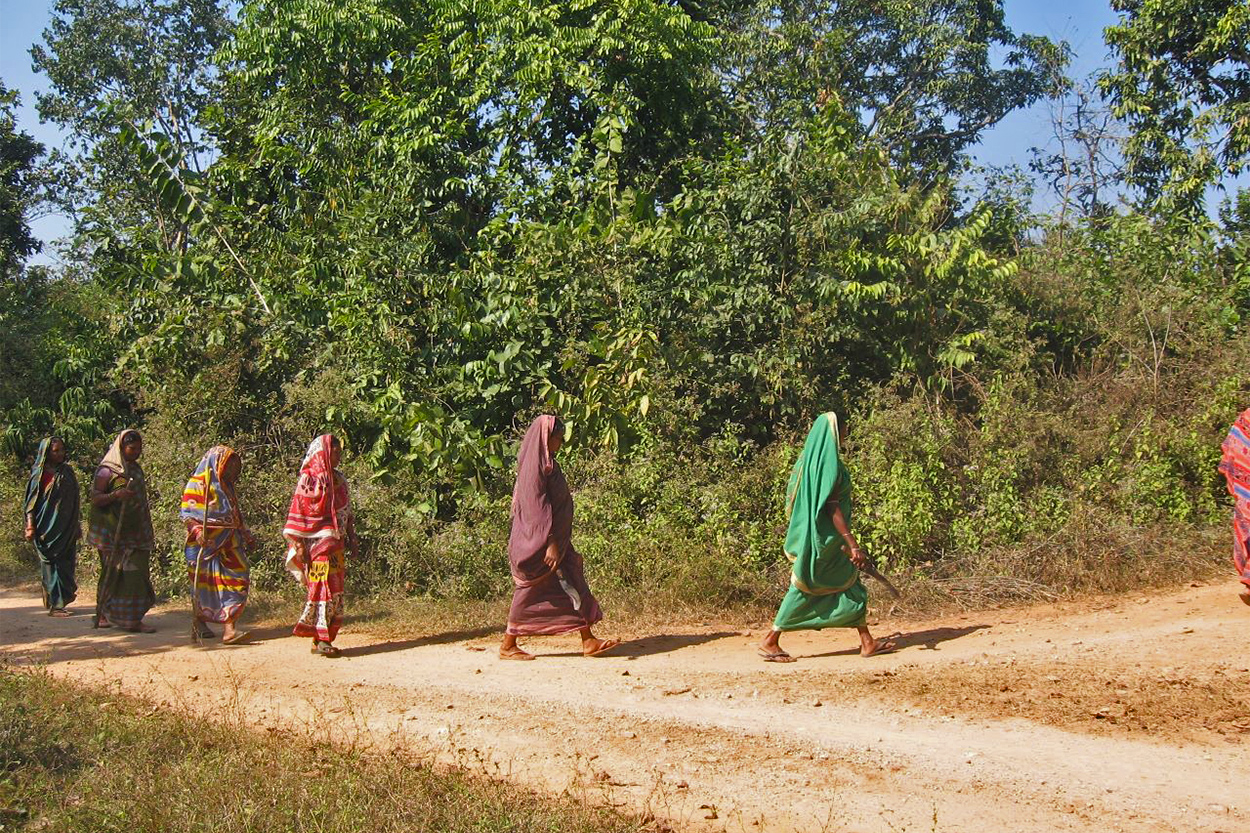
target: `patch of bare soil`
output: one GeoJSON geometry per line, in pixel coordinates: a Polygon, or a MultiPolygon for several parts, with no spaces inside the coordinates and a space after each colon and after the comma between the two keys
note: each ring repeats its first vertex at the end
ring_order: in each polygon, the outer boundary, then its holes
{"type": "Polygon", "coordinates": [[[630,639],[611,657],[584,659],[569,636],[528,642],[542,656],[529,664],[497,660],[495,634],[479,630],[416,633],[384,641],[349,623],[339,641],[345,653],[338,661],[314,656],[284,628],[263,629],[254,645],[195,647],[186,638],[186,610],[168,607],[152,617],[161,630],[148,636],[89,630],[86,614],[62,621],[43,616],[37,597],[0,590],[0,651],[9,662],[44,664],[54,673],[108,690],[136,694],[166,708],[194,710],[268,731],[313,731],[338,740],[474,769],[540,790],[565,791],[639,812],[661,827],[717,830],[844,831],[1232,831],[1250,829],[1243,776],[1250,679],[1232,634],[1250,626],[1250,613],[1227,584],[1180,589],[1169,594],[967,615],[903,625],[898,653],[866,660],[857,657],[853,632],[787,634],[782,644],[800,660],[790,665],[764,664],[754,651],[761,635],[716,622],[630,639]]]}

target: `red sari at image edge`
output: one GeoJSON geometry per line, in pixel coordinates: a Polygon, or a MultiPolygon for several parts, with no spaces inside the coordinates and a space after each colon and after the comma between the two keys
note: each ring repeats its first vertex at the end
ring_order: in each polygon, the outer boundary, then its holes
{"type": "Polygon", "coordinates": [[[584,577],[582,557],[572,545],[573,501],[565,477],[548,449],[548,438],[554,426],[554,416],[545,415],[537,418],[527,431],[518,457],[517,478],[513,494],[509,557],[515,589],[508,618],[507,633],[515,636],[563,634],[593,625],[601,620],[603,614],[584,577]],[[561,554],[557,569],[550,569],[543,560],[548,544],[553,539],[561,554]]]}
{"type": "Polygon", "coordinates": [[[1250,589],[1250,409],[1246,409],[1234,422],[1222,446],[1223,456],[1219,468],[1226,478],[1228,489],[1234,500],[1233,527],[1233,559],[1240,581],[1250,589]]]}
{"type": "Polygon", "coordinates": [[[349,491],[346,480],[330,466],[332,436],[327,434],[316,438],[309,447],[304,459],[283,531],[285,537],[303,540],[305,552],[289,554],[286,567],[293,572],[302,572],[306,579],[307,597],[305,608],[293,631],[294,635],[331,643],[335,639],[343,621],[344,611],[345,558],[343,539],[347,534],[351,515],[349,491]]]}

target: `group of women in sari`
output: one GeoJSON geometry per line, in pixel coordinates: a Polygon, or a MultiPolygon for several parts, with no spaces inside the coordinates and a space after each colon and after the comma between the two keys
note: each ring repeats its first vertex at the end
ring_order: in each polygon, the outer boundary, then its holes
{"type": "MultiPolygon", "coordinates": [[[[792,566],[790,584],[774,621],[757,650],[766,662],[793,662],[779,642],[787,631],[853,627],[859,634],[861,656],[869,657],[894,650],[894,642],[873,638],[867,626],[868,594],[859,574],[869,563],[852,530],[852,482],[840,450],[847,431],[834,413],[826,413],[813,424],[788,482],[785,552],[792,566]]],[[[532,421],[521,444],[512,499],[508,553],[514,590],[499,657],[505,660],[534,660],[518,643],[518,637],[579,633],[584,656],[600,657],[620,644],[592,633],[604,615],[585,578],[582,556],[573,545],[574,500],[557,459],[566,432],[559,418],[545,414],[532,421]]],[[[305,452],[284,527],[286,569],[306,588],[306,603],[292,633],[312,640],[312,652],[328,658],[341,655],[333,643],[343,622],[346,554],[357,554],[358,542],[347,480],[338,470],[343,448],[336,436],[318,436],[305,452]]],[[[248,598],[250,566],[247,555],[256,540],[244,522],[236,492],[243,461],[230,447],[218,445],[205,452],[183,491],[179,515],[187,533],[184,553],[191,583],[196,639],[215,638],[209,624],[220,624],[222,641],[230,645],[248,637],[235,626],[248,598]]],[[[154,539],[147,487],[141,464],[142,436],[129,429],[118,435],[95,471],[90,490],[87,542],[97,549],[101,564],[97,598],[97,626],[144,632],[154,630],[143,619],[155,601],[149,570],[154,539]]],[[[76,598],[75,569],[80,528],[79,488],[62,439],[53,436],[40,442],[29,478],[25,501],[26,535],[39,554],[45,608],[59,618],[76,598]]],[[[1234,502],[1234,563],[1243,587],[1241,599],[1250,605],[1250,408],[1239,416],[1224,442],[1221,469],[1234,502]]]]}

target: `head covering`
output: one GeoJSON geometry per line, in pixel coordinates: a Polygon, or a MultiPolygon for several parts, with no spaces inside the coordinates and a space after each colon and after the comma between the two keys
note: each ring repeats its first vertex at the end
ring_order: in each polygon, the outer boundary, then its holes
{"type": "MultiPolygon", "coordinates": [[[[512,501],[512,524],[509,543],[510,560],[513,567],[513,577],[519,586],[545,579],[551,569],[541,563],[548,542],[557,526],[564,527],[563,519],[554,517],[552,497],[549,493],[549,482],[558,469],[550,450],[549,438],[556,424],[555,415],[541,415],[533,421],[525,434],[518,457],[517,472],[512,501]]],[[[571,527],[571,517],[567,525],[571,527]]]]}
{"type": "Polygon", "coordinates": [[[180,509],[180,518],[184,520],[204,524],[206,517],[209,527],[234,528],[242,526],[234,486],[226,482],[223,476],[230,460],[238,457],[229,446],[217,445],[208,450],[202,457],[183,492],[180,509]]]}
{"type": "Polygon", "coordinates": [[[102,468],[107,468],[116,475],[125,475],[128,468],[128,463],[125,459],[123,451],[124,440],[133,434],[137,438],[141,439],[141,435],[136,429],[127,429],[119,433],[98,466],[102,468]]]}
{"type": "MultiPolygon", "coordinates": [[[[55,441],[60,441],[64,446],[64,442],[61,438],[53,436],[41,440],[38,446],[28,480],[25,499],[25,513],[30,514],[35,510],[38,499],[42,491],[52,492],[55,488],[55,480],[49,484],[46,490],[41,488],[44,467],[51,444],[55,441]]],[[[60,468],[66,464],[62,463],[58,468],[58,477],[60,468]]]]}
{"type": "Polygon", "coordinates": [[[792,583],[805,593],[823,593],[840,592],[853,584],[859,576],[855,567],[841,550],[842,538],[833,525],[831,511],[826,509],[829,499],[835,495],[848,525],[852,522],[849,477],[840,459],[840,440],[837,416],[831,412],[819,417],[809,432],[799,459],[792,470],[787,493],[789,524],[785,544],[786,556],[793,562],[792,583]]]}
{"type": "Polygon", "coordinates": [[[331,461],[331,450],[334,439],[331,434],[323,434],[310,443],[303,460],[284,529],[284,535],[306,538],[341,537],[339,514],[347,509],[347,497],[345,489],[340,492],[331,461]]]}

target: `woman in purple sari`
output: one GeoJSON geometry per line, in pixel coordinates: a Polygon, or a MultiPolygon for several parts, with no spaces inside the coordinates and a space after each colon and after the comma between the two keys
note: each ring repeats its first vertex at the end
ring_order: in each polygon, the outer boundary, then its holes
{"type": "Polygon", "coordinates": [[[531,660],[535,657],[517,646],[517,636],[564,634],[579,630],[584,656],[599,656],[616,646],[619,641],[596,638],[590,627],[602,619],[602,612],[584,579],[582,558],[571,542],[574,505],[566,480],[554,456],[562,444],[564,427],[554,415],[542,415],[531,424],[521,446],[513,495],[509,558],[515,588],[506,631],[499,653],[500,659],[531,660]]]}

